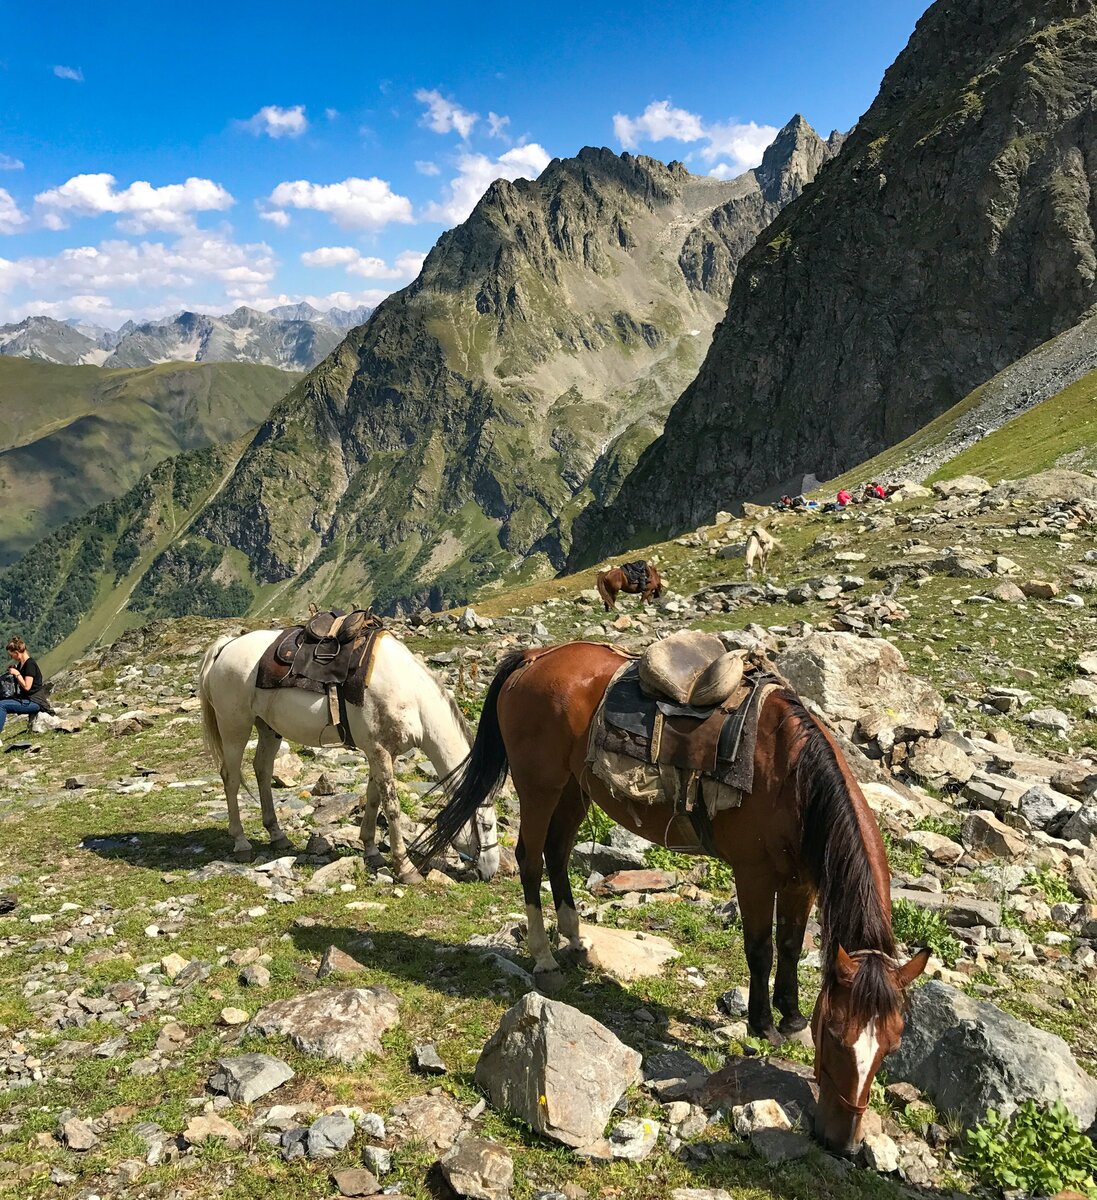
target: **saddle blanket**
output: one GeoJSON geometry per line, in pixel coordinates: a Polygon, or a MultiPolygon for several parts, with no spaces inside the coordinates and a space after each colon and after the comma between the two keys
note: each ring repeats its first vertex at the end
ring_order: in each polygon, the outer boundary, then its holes
{"type": "Polygon", "coordinates": [[[648,696],[641,687],[637,662],[631,662],[619,669],[610,682],[592,724],[587,757],[587,768],[619,799],[648,804],[669,804],[677,811],[691,812],[698,800],[703,802],[710,819],[719,811],[740,806],[743,796],[752,792],[758,719],[765,699],[772,691],[788,685],[764,671],[750,671],[722,705],[698,708],[648,696]]]}
{"type": "Polygon", "coordinates": [[[622,564],[621,569],[629,587],[633,588],[638,592],[642,592],[647,588],[649,579],[649,569],[646,560],[637,560],[629,563],[622,564]]]}

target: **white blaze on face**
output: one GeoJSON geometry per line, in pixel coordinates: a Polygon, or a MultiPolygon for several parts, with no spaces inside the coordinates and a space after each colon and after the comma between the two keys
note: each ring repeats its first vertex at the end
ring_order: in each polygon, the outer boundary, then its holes
{"type": "Polygon", "coordinates": [[[854,1057],[857,1080],[856,1098],[858,1103],[868,1081],[869,1074],[876,1059],[879,1049],[879,1043],[876,1033],[876,1021],[874,1017],[865,1025],[852,1047],[854,1057]]]}

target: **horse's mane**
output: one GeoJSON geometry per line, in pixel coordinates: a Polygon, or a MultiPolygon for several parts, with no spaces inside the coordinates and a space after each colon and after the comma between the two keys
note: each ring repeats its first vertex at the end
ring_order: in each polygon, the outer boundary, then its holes
{"type": "Polygon", "coordinates": [[[803,833],[801,851],[811,878],[818,888],[818,905],[824,940],[824,1005],[837,982],[836,962],[839,945],[851,954],[867,950],[854,979],[849,1015],[865,1021],[894,1012],[902,1006],[902,995],[887,969],[887,961],[893,961],[896,950],[890,915],[877,890],[869,850],[863,837],[848,782],[832,743],[803,703],[791,693],[783,693],[790,715],[799,725],[800,741],[794,772],[803,833]]]}

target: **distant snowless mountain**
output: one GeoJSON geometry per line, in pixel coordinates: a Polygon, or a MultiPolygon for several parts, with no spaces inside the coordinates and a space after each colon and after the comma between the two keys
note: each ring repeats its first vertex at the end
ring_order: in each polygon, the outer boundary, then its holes
{"type": "Polygon", "coordinates": [[[338,345],[347,331],[367,322],[373,310],[369,307],[321,311],[307,303],[279,306],[266,313],[243,306],[226,315],[214,316],[185,311],[166,319],[138,324],[129,321],[116,331],[74,318],[63,322],[47,316],[31,316],[18,323],[0,325],[0,354],[70,365],[90,364],[108,367],[138,367],[167,362],[250,362],[291,370],[310,370],[338,345]]]}

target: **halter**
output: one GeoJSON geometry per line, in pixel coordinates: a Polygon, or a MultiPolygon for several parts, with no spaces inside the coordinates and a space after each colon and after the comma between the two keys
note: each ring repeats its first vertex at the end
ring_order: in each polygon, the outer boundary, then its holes
{"type": "MultiPolygon", "coordinates": [[[[825,1076],[834,1090],[835,1098],[845,1110],[858,1117],[862,1116],[870,1105],[852,1103],[843,1096],[838,1085],[824,1065],[821,1065],[819,1056],[817,1054],[814,1075],[816,1083],[821,1083],[821,1077],[825,1076]]],[[[900,969],[900,964],[892,955],[877,949],[863,949],[847,953],[848,957],[855,962],[861,962],[869,958],[880,958],[887,967],[896,970],[900,969]]]]}
{"type": "Polygon", "coordinates": [[[834,1090],[835,1098],[841,1106],[849,1112],[859,1117],[863,1115],[869,1106],[867,1102],[859,1105],[846,1100],[836,1082],[824,1066],[820,1067],[815,1068],[815,1083],[821,1084],[820,1075],[825,1076],[834,1090]]]}

